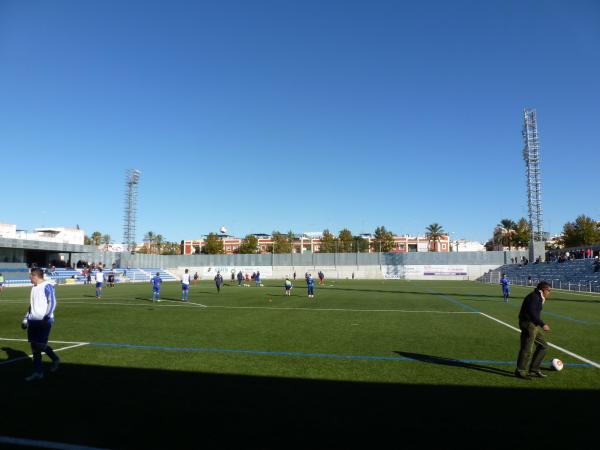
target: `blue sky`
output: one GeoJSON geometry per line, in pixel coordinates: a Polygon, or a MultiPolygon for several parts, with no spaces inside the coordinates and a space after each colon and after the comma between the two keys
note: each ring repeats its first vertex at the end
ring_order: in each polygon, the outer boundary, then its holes
{"type": "Polygon", "coordinates": [[[197,237],[225,225],[233,235],[276,230],[301,232],[348,227],[355,233],[368,232],[381,224],[399,234],[423,233],[426,226],[437,221],[456,238],[487,240],[499,219],[527,216],[521,131],[523,107],[537,108],[541,147],[545,228],[554,234],[582,212],[600,220],[598,173],[600,165],[600,3],[596,1],[446,1],[434,2],[301,0],[243,1],[44,1],[0,0],[0,121],[1,191],[0,222],[16,223],[19,228],[79,225],[89,233],[97,229],[121,241],[125,169],[140,168],[138,240],[150,229],[173,241],[197,237]]]}

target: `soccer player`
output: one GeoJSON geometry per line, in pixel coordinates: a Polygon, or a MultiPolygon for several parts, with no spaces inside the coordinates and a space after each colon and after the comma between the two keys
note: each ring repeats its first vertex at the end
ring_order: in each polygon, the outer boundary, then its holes
{"type": "Polygon", "coordinates": [[[160,273],[156,271],[156,275],[151,279],[151,282],[153,286],[152,301],[154,302],[155,300],[160,303],[160,292],[162,281],[160,277],[160,273]]]}
{"type": "Polygon", "coordinates": [[[98,267],[97,271],[95,275],[96,287],[96,298],[101,300],[102,296],[102,289],[104,281],[104,276],[102,267],[98,267]]]}
{"type": "Polygon", "coordinates": [[[324,284],[324,273],[321,271],[319,271],[318,274],[319,279],[319,283],[320,285],[324,284]]]}
{"type": "Polygon", "coordinates": [[[261,286],[261,282],[260,273],[259,271],[256,272],[255,281],[256,287],[260,287],[261,286]]]}
{"type": "Polygon", "coordinates": [[[308,274],[307,279],[307,283],[308,297],[310,298],[314,298],[314,280],[312,276],[312,274],[308,274]]]}
{"type": "Polygon", "coordinates": [[[218,271],[215,277],[214,278],[215,283],[218,293],[220,293],[220,289],[222,284],[223,284],[223,278],[219,271],[218,271]]]}
{"type": "Polygon", "coordinates": [[[292,283],[289,277],[290,276],[286,276],[285,285],[285,294],[286,296],[290,296],[291,294],[291,290],[293,287],[292,283]]]}
{"type": "Polygon", "coordinates": [[[510,283],[509,279],[507,278],[506,274],[502,274],[502,278],[500,279],[500,283],[502,287],[502,290],[504,301],[507,302],[509,297],[510,291],[509,287],[510,283]]]}
{"type": "Polygon", "coordinates": [[[46,353],[52,360],[51,372],[58,370],[60,360],[53,350],[48,344],[48,340],[51,328],[54,321],[54,312],[56,305],[56,301],[54,287],[49,282],[45,281],[42,269],[38,268],[33,268],[30,273],[31,281],[33,285],[30,296],[30,305],[23,319],[22,328],[27,329],[29,342],[32,350],[34,370],[33,374],[26,378],[27,381],[32,381],[44,378],[42,367],[42,352],[46,353]]]}
{"type": "Polygon", "coordinates": [[[185,272],[182,276],[182,301],[186,301],[186,303],[189,299],[190,277],[189,270],[185,268],[185,272]]]}
{"type": "Polygon", "coordinates": [[[4,274],[0,273],[0,294],[3,292],[3,288],[5,280],[3,275],[4,274]]]}

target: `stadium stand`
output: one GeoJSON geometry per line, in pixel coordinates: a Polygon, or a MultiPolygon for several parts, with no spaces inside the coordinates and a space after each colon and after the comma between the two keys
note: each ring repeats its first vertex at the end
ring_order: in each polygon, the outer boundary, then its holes
{"type": "Polygon", "coordinates": [[[561,263],[557,262],[520,265],[522,264],[514,264],[504,265],[483,276],[483,281],[496,282],[501,276],[501,274],[506,274],[513,284],[524,285],[536,285],[539,281],[543,280],[552,284],[553,288],[579,291],[594,292],[600,292],[600,271],[594,271],[595,259],[587,258],[589,259],[581,259],[569,260],[561,263]]]}

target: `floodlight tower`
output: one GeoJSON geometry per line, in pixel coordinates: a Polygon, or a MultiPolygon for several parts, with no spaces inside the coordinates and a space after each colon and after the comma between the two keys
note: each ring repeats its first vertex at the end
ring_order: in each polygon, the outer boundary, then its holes
{"type": "Polygon", "coordinates": [[[534,263],[539,256],[541,261],[545,261],[545,254],[541,194],[540,160],[539,151],[539,142],[537,126],[537,114],[535,109],[524,109],[524,118],[523,137],[524,141],[523,156],[526,167],[530,236],[529,247],[529,260],[534,263]]]}
{"type": "Polygon", "coordinates": [[[123,241],[129,252],[134,252],[136,247],[136,226],[137,204],[137,190],[141,173],[138,169],[129,169],[126,171],[125,186],[125,196],[124,219],[124,236],[123,241]]]}

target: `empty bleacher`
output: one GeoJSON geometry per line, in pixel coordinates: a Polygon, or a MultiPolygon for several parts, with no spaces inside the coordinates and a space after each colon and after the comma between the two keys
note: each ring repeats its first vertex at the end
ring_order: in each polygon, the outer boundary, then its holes
{"type": "Polygon", "coordinates": [[[502,274],[506,274],[512,284],[525,285],[535,285],[540,281],[544,280],[551,284],[553,288],[579,291],[594,292],[600,292],[600,271],[594,272],[595,259],[589,259],[578,259],[566,261],[561,263],[557,262],[521,265],[517,264],[504,265],[484,276],[482,281],[497,282],[502,274]]]}

